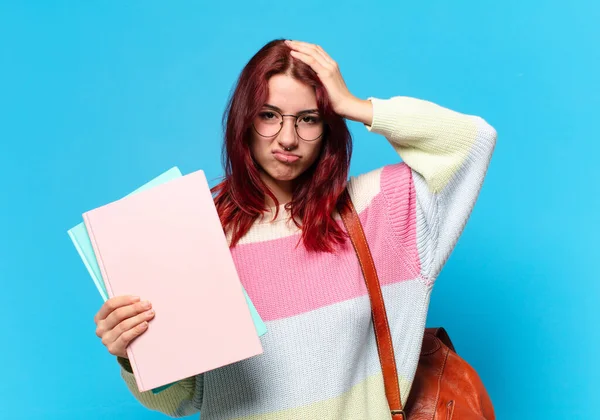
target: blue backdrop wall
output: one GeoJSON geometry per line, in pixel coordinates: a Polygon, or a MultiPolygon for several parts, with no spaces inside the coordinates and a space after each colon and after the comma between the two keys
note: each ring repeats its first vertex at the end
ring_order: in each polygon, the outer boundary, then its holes
{"type": "MultiPolygon", "coordinates": [[[[220,158],[221,132],[220,119],[230,90],[244,63],[267,41],[281,37],[320,43],[339,64],[350,90],[359,97],[405,95],[420,97],[463,112],[481,115],[499,131],[498,146],[476,208],[434,291],[428,323],[447,327],[460,353],[479,371],[493,398],[499,419],[593,418],[600,366],[594,350],[600,342],[597,328],[599,288],[597,238],[600,228],[598,112],[600,105],[600,63],[598,23],[600,3],[591,1],[433,1],[423,2],[230,2],[2,2],[0,6],[0,284],[0,359],[4,362],[0,389],[0,419],[159,419],[165,416],[147,411],[132,398],[120,378],[117,365],[94,334],[93,316],[103,303],[65,231],[81,221],[82,212],[119,198],[175,164],[185,173],[202,168],[214,182],[221,174],[220,158]]],[[[398,160],[386,140],[351,122],[355,143],[352,175],[398,160]]]]}

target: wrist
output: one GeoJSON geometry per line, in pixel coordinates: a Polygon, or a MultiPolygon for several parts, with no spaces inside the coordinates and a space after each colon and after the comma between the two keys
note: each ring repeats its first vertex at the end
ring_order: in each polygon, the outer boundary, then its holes
{"type": "Polygon", "coordinates": [[[366,125],[372,125],[373,115],[373,109],[372,104],[370,100],[364,100],[354,97],[348,101],[346,106],[339,114],[343,117],[350,120],[360,122],[366,125]]]}

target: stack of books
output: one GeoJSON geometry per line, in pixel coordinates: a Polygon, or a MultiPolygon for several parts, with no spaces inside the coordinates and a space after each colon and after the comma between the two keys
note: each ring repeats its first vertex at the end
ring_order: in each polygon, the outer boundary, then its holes
{"type": "Polygon", "coordinates": [[[140,392],[148,391],[159,392],[180,380],[258,355],[263,352],[259,336],[266,334],[266,327],[240,281],[213,200],[204,172],[199,170],[183,176],[177,167],[173,167],[128,195],[82,214],[83,222],[68,230],[68,234],[104,301],[116,296],[133,295],[151,302],[156,315],[149,323],[149,328],[128,346],[127,353],[140,392]]]}

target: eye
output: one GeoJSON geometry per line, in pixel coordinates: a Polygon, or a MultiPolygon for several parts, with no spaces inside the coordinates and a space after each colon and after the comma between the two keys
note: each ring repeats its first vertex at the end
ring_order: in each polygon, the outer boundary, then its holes
{"type": "Polygon", "coordinates": [[[259,113],[259,117],[263,119],[271,119],[275,117],[275,115],[273,112],[265,111],[259,113]]]}
{"type": "Polygon", "coordinates": [[[302,116],[300,121],[305,124],[317,124],[320,122],[320,118],[316,115],[304,115],[306,116],[302,116]]]}

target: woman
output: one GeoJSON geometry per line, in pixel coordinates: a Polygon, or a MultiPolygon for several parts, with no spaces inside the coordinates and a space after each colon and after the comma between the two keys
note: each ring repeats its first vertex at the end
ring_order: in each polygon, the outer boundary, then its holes
{"type": "Polygon", "coordinates": [[[224,151],[226,172],[224,181],[215,188],[215,201],[242,282],[269,330],[262,338],[264,354],[181,381],[159,393],[139,393],[126,356],[126,346],[146,330],[154,315],[150,307],[127,296],[111,298],[96,315],[97,333],[112,355],[117,355],[123,377],[132,393],[145,407],[178,417],[200,412],[202,419],[390,419],[371,317],[370,305],[359,263],[335,209],[338,199],[346,187],[360,216],[376,264],[389,318],[404,404],[408,395],[418,360],[431,289],[459,237],[475,203],[495,147],[496,131],[481,118],[455,112],[426,101],[404,97],[359,99],[349,92],[336,64],[321,47],[301,42],[276,40],[264,46],[244,68],[227,109],[224,151]],[[352,141],[344,119],[362,122],[368,130],[386,137],[404,161],[347,180],[352,141]]]}

